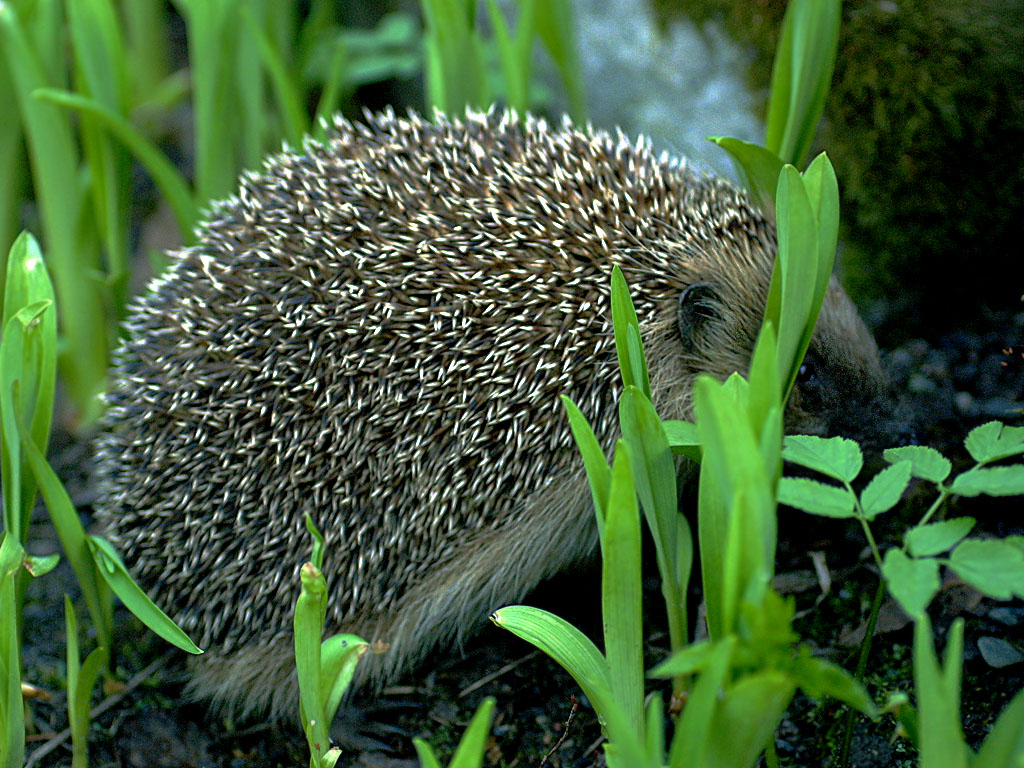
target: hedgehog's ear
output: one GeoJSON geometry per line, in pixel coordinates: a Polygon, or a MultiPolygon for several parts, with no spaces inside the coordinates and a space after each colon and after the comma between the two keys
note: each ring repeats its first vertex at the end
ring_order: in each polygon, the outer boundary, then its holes
{"type": "Polygon", "coordinates": [[[707,324],[720,316],[720,299],[716,284],[711,281],[690,285],[680,294],[677,317],[684,348],[691,349],[697,346],[698,342],[705,333],[707,324]]]}

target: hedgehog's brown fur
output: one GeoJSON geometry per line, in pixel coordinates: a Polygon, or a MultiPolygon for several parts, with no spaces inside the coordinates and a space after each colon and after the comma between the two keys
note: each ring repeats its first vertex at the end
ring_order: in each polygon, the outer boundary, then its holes
{"type": "MultiPolygon", "coordinates": [[[[325,574],[330,587],[329,627],[391,644],[388,652],[361,661],[362,678],[391,679],[434,647],[472,632],[496,607],[521,599],[539,581],[593,552],[595,539],[586,487],[558,395],[570,394],[608,447],[615,433],[618,378],[607,297],[611,264],[623,266],[641,320],[659,411],[667,419],[688,415],[690,382],[700,370],[722,377],[745,367],[761,318],[775,247],[773,225],[725,181],[694,174],[678,161],[654,158],[643,142],[497,113],[471,113],[461,122],[384,114],[361,126],[338,119],[326,141],[272,158],[260,174],[245,174],[238,195],[217,207],[195,246],[187,249],[131,312],[112,390],[101,457],[101,519],[134,573],[208,653],[195,664],[195,688],[201,695],[242,709],[292,712],[297,698],[290,649],[298,569],[312,548],[301,515],[308,511],[327,536],[325,574]],[[712,282],[714,298],[684,341],[678,300],[687,286],[712,282]]],[[[822,360],[861,377],[849,406],[880,391],[876,348],[845,296],[832,284],[814,341],[822,360]]],[[[787,419],[804,430],[828,432],[835,413],[817,413],[797,394],[787,419]]]]}

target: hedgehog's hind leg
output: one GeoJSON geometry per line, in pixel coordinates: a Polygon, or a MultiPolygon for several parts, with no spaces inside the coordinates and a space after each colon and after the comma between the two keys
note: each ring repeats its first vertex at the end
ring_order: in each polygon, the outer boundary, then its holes
{"type": "Polygon", "coordinates": [[[380,688],[422,660],[433,648],[459,642],[476,632],[494,610],[520,600],[541,581],[594,554],[597,547],[597,533],[589,503],[590,497],[581,472],[566,480],[557,481],[534,493],[498,528],[478,531],[463,542],[454,558],[430,572],[421,583],[404,595],[390,617],[379,625],[378,634],[365,639],[388,644],[387,652],[365,656],[356,675],[369,678],[380,688]]]}

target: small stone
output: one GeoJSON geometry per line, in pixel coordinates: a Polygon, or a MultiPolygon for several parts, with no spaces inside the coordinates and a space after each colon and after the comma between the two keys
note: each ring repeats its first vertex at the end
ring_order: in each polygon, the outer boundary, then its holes
{"type": "Polygon", "coordinates": [[[977,646],[984,660],[993,668],[1002,668],[1024,661],[1024,654],[1008,642],[1000,638],[986,636],[978,639],[977,646]]]}
{"type": "Polygon", "coordinates": [[[979,410],[978,406],[970,392],[962,391],[954,394],[954,400],[957,408],[964,416],[976,416],[979,410]]]}
{"type": "Polygon", "coordinates": [[[1005,606],[995,606],[988,613],[988,618],[1001,624],[1012,627],[1024,624],[1024,608],[1013,608],[1005,606]]]}
{"type": "Polygon", "coordinates": [[[914,393],[933,393],[937,391],[937,386],[934,381],[920,374],[915,374],[910,377],[908,384],[908,389],[914,393]]]}

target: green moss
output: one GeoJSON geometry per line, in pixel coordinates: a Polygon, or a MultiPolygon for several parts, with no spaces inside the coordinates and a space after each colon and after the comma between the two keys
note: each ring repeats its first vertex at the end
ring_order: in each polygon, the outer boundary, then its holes
{"type": "MultiPolygon", "coordinates": [[[[848,290],[861,302],[886,298],[891,329],[913,332],[939,324],[948,327],[974,314],[979,303],[1008,304],[1024,293],[1024,261],[1021,257],[1021,229],[1017,221],[1024,204],[1024,0],[1002,0],[967,4],[954,0],[850,0],[845,3],[839,57],[818,145],[828,151],[839,177],[843,201],[843,271],[848,290]]],[[[719,19],[737,39],[754,47],[756,54],[750,77],[755,88],[764,90],[769,80],[771,58],[785,4],[780,0],[741,2],[730,0],[654,0],[663,18],[682,7],[698,20],[719,19]]]]}

